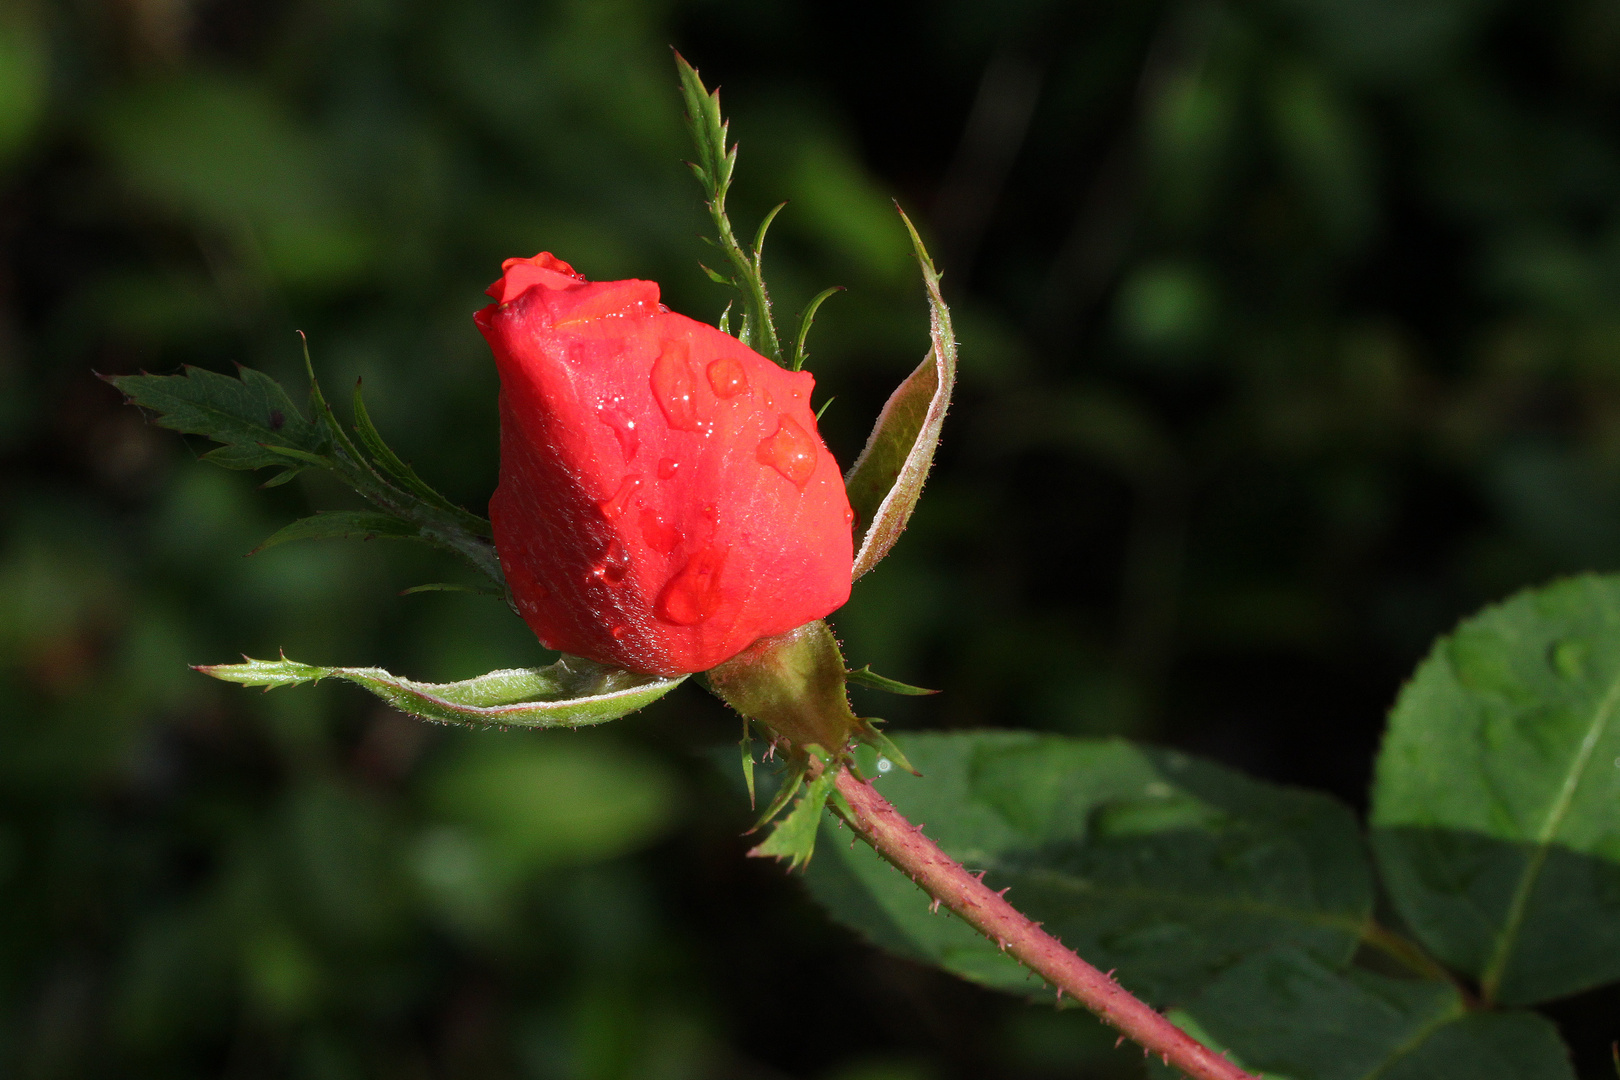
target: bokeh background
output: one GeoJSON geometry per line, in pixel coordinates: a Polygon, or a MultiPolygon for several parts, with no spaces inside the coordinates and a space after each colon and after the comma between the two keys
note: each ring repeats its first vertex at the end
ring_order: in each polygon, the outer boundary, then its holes
{"type": "MultiPolygon", "coordinates": [[[[595,278],[655,278],[674,308],[712,320],[727,298],[698,271],[704,215],[689,175],[670,45],[722,86],[742,152],[733,212],[746,228],[784,197],[766,265],[782,313],[836,282],[811,342],[830,444],[848,463],[888,390],[923,354],[927,312],[891,197],[917,216],[943,268],[962,341],[962,389],[929,493],[901,545],[835,620],[853,661],[944,695],[857,702],[900,727],[1010,726],[1149,739],[1361,804],[1385,708],[1433,636],[1479,605],[1565,572],[1620,565],[1620,16],[1612,0],[683,0],[4,0],[0,29],[0,1076],[844,1080],[1139,1076],[1141,1062],[1079,1014],[1038,1011],[873,952],[827,921],[777,868],[745,858],[743,797],[705,754],[736,739],[733,720],[695,688],[590,734],[475,735],[419,726],[344,686],[253,693],[208,682],[185,665],[276,653],[444,680],[546,659],[515,617],[486,597],[398,591],[462,573],[433,553],[376,542],[246,551],[288,519],[348,498],[311,474],[275,491],[196,460],[203,448],[152,426],[92,374],[256,365],[297,386],[300,328],[335,399],[359,376],[381,429],[426,476],[481,512],[496,473],[495,374],[469,318],[503,258],[549,248],[595,278]]],[[[1555,1006],[1587,1077],[1601,1076],[1620,1001],[1611,991],[1555,1006]]]]}

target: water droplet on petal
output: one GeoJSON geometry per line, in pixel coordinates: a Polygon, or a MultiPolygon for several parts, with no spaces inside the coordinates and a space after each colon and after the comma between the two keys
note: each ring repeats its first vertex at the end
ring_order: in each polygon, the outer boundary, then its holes
{"type": "Polygon", "coordinates": [[[776,432],[759,443],[756,453],[757,460],[762,464],[770,466],[802,490],[808,482],[815,469],[817,452],[815,440],[790,416],[782,414],[776,432]]]}
{"type": "Polygon", "coordinates": [[[847,508],[845,511],[845,516],[846,524],[853,526],[855,519],[855,513],[852,508],[847,508]]]}
{"type": "Polygon", "coordinates": [[[660,554],[668,554],[680,543],[681,535],[679,531],[661,521],[654,510],[643,509],[640,514],[640,526],[643,538],[648,547],[660,554]]]}
{"type": "Polygon", "coordinates": [[[661,591],[654,606],[657,616],[667,622],[681,626],[695,625],[715,613],[721,603],[720,580],[727,554],[724,548],[709,546],[692,555],[680,571],[669,580],[661,591]]]}
{"type": "Polygon", "coordinates": [[[683,341],[667,341],[652,368],[650,379],[653,395],[672,429],[683,431],[700,431],[704,426],[698,409],[695,380],[688,359],[688,345],[683,341]]]}
{"type": "Polygon", "coordinates": [[[624,624],[615,624],[610,629],[611,636],[616,640],[622,640],[628,632],[628,627],[624,624]]]}
{"type": "Polygon", "coordinates": [[[631,498],[642,483],[640,474],[630,474],[623,478],[618,488],[610,498],[599,503],[599,508],[603,516],[611,520],[622,514],[631,498]]]}
{"type": "Polygon", "coordinates": [[[679,467],[680,463],[674,459],[666,457],[661,459],[657,466],[657,476],[659,480],[667,481],[674,476],[679,467]]]}
{"type": "Polygon", "coordinates": [[[622,452],[627,461],[633,459],[638,451],[640,438],[636,420],[627,415],[623,409],[615,404],[598,407],[597,418],[610,427],[618,441],[622,452]]]}
{"type": "Polygon", "coordinates": [[[623,584],[629,569],[629,561],[627,553],[617,539],[612,539],[600,562],[593,566],[587,578],[587,584],[597,581],[614,588],[623,584]]]}
{"type": "Polygon", "coordinates": [[[748,390],[748,382],[743,364],[731,357],[722,357],[711,362],[707,367],[707,375],[710,385],[717,396],[723,399],[728,399],[748,390]]]}

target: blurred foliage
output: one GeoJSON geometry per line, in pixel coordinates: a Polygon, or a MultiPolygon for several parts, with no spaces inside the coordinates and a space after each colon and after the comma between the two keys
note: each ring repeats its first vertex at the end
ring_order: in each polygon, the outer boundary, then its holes
{"type": "MultiPolygon", "coordinates": [[[[745,807],[692,753],[736,735],[721,709],[689,690],[599,732],[495,735],[428,730],[336,685],[256,695],[209,683],[184,665],[276,652],[447,680],[548,659],[497,601],[457,594],[396,595],[419,581],[461,580],[449,559],[397,545],[295,545],[241,557],[292,517],[355,504],[315,475],[263,493],[126,407],[92,375],[248,363],[296,385],[301,328],[333,393],[363,375],[378,426],[431,483],[480,510],[495,477],[495,374],[469,319],[503,258],[551,249],[591,276],[659,279],[672,308],[713,319],[727,298],[697,270],[704,211],[689,176],[670,43],[721,85],[742,149],[732,211],[746,224],[786,197],[764,266],[784,315],[832,280],[849,288],[820,311],[811,350],[832,446],[851,461],[881,401],[925,349],[926,312],[890,196],[915,213],[943,270],[962,342],[961,390],[935,474],[908,534],[836,621],[852,661],[946,693],[881,705],[899,726],[1017,726],[1155,738],[1261,774],[1362,799],[1382,712],[1432,636],[1484,601],[1562,571],[1620,564],[1620,15],[1603,0],[1208,0],[821,3],[751,0],[11,0],[0,8],[0,1022],[0,1073],[33,1079],[93,1075],[946,1078],[1140,1075],[1141,1061],[1080,1016],[1024,1008],[854,945],[772,867],[742,860],[745,807]]],[[[1554,1005],[1585,1076],[1603,1076],[1614,995],[1554,1005]]]]}

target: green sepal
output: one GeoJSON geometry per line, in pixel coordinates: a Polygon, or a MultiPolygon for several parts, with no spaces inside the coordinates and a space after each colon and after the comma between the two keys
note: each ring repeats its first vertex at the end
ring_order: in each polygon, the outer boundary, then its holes
{"type": "Polygon", "coordinates": [[[751,721],[745,715],[742,719],[742,736],[739,744],[743,775],[751,809],[757,805],[755,775],[755,765],[752,746],[751,721]]]}
{"type": "Polygon", "coordinates": [[[936,694],[940,691],[910,685],[878,675],[870,670],[870,665],[864,665],[862,669],[846,671],[845,675],[848,681],[873,689],[906,696],[926,696],[936,694]]]}
{"type": "Polygon", "coordinates": [[[818,620],[777,636],[763,639],[704,674],[707,687],[734,709],[762,727],[771,739],[784,743],[788,754],[800,757],[812,747],[825,747],[838,754],[849,744],[861,726],[849,706],[844,677],[845,665],[837,642],[826,622],[818,620]]]}
{"type": "Polygon", "coordinates": [[[949,311],[940,292],[940,278],[916,230],[902,211],[901,216],[911,237],[929,299],[931,348],[920,365],[905,379],[886,402],[862,452],[845,478],[851,505],[857,516],[856,555],[852,576],[858,580],[888,553],[909,521],[930,470],[955,381],[957,350],[949,311]]]}
{"type": "Polygon", "coordinates": [[[704,264],[699,262],[699,267],[712,282],[722,285],[731,286],[735,285],[734,280],[723,275],[704,264]]]}
{"type": "Polygon", "coordinates": [[[861,718],[863,728],[857,736],[858,741],[868,746],[895,765],[914,776],[922,776],[896,744],[876,726],[883,722],[875,718],[861,718]]]}
{"type": "Polygon", "coordinates": [[[803,794],[793,808],[764,841],[749,851],[750,856],[788,859],[790,871],[804,867],[812,857],[823,811],[834,788],[837,773],[836,766],[828,766],[804,788],[803,794]]]}
{"type": "Polygon", "coordinates": [[[473,679],[441,684],[423,683],[396,676],[380,668],[326,667],[298,663],[283,656],[277,661],[263,661],[244,657],[245,664],[195,666],[198,671],[223,681],[269,689],[334,678],[360,685],[404,713],[433,722],[478,728],[542,728],[587,726],[612,720],[640,709],[668,693],[683,680],[636,674],[568,655],[549,667],[497,670],[473,679]]]}
{"type": "Polygon", "coordinates": [[[791,763],[785,771],[776,793],[766,808],[747,832],[752,833],[772,821],[792,799],[802,786],[808,769],[808,757],[800,757],[791,763]]]}

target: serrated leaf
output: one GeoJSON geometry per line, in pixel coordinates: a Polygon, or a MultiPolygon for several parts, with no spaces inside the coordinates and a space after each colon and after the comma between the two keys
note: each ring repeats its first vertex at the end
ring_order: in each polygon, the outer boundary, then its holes
{"type": "Polygon", "coordinates": [[[828,768],[803,788],[803,793],[785,818],[778,823],[767,838],[748,852],[751,856],[770,857],[788,860],[790,871],[800,869],[811,861],[824,810],[836,779],[836,770],[828,768]]]}
{"type": "Polygon", "coordinates": [[[286,465],[285,455],[275,453],[276,449],[297,451],[319,459],[327,444],[318,427],[304,419],[293,402],[276,381],[251,368],[240,368],[237,378],[188,365],[180,375],[140,375],[107,378],[132,403],[155,412],[158,425],[183,433],[201,435],[225,445],[205,455],[205,459],[228,468],[244,470],[286,465]]]}
{"type": "Polygon", "coordinates": [[[1620,978],[1620,831],[1614,827],[1620,795],[1620,611],[1620,576],[1586,576],[1525,592],[1464,622],[1453,634],[1441,639],[1399,696],[1378,762],[1373,794],[1373,844],[1392,898],[1408,926],[1441,960],[1478,980],[1487,998],[1510,1004],[1535,1004],[1620,978]]]}
{"type": "MultiPolygon", "coordinates": [[[[1244,1067],[1276,1080],[1574,1080],[1565,1048],[1550,1024],[1532,1013],[1468,1014],[1457,990],[1447,983],[1397,979],[1355,969],[1339,971],[1294,950],[1278,950],[1249,958],[1221,976],[1199,996],[1171,1015],[1209,1045],[1228,1051],[1244,1067]]],[[[1154,1077],[1178,1075],[1169,1070],[1153,1069],[1154,1077]]]]}
{"type": "MultiPolygon", "coordinates": [[[[1334,965],[1348,961],[1369,918],[1372,902],[1370,875],[1352,812],[1328,796],[1266,784],[1187,756],[1122,742],[988,731],[968,733],[903,735],[894,738],[926,779],[891,771],[876,782],[886,797],[951,855],[998,889],[1011,886],[1010,901],[1092,963],[1117,972],[1125,986],[1154,1002],[1184,1001],[1244,957],[1289,944],[1334,965]]],[[[1029,973],[952,915],[930,914],[928,897],[864,846],[830,842],[806,872],[810,888],[836,918],[886,948],[1002,990],[1049,996],[1029,973]]],[[[876,775],[868,758],[860,760],[864,775],[876,775]]]]}
{"type": "Polygon", "coordinates": [[[224,681],[268,689],[334,678],[360,685],[401,711],[425,720],[474,727],[577,727],[605,722],[635,711],[662,697],[682,681],[634,674],[575,657],[565,657],[547,668],[497,670],[473,679],[443,684],[422,683],[396,676],[380,668],[326,667],[298,663],[283,657],[273,662],[246,658],[243,664],[197,666],[198,671],[224,681]]]}
{"type": "Polygon", "coordinates": [[[939,289],[939,277],[914,227],[902,211],[901,216],[911,236],[929,298],[931,347],[920,366],[898,386],[883,408],[866,445],[845,478],[851,505],[856,514],[856,553],[853,575],[857,580],[879,562],[892,547],[910,519],[931,467],[954,386],[957,352],[950,316],[939,289]]]}
{"type": "Polygon", "coordinates": [[[248,554],[255,554],[291,541],[313,539],[354,539],[367,540],[381,538],[416,539],[420,537],[418,527],[390,515],[365,511],[328,511],[294,521],[273,534],[248,554]]]}

